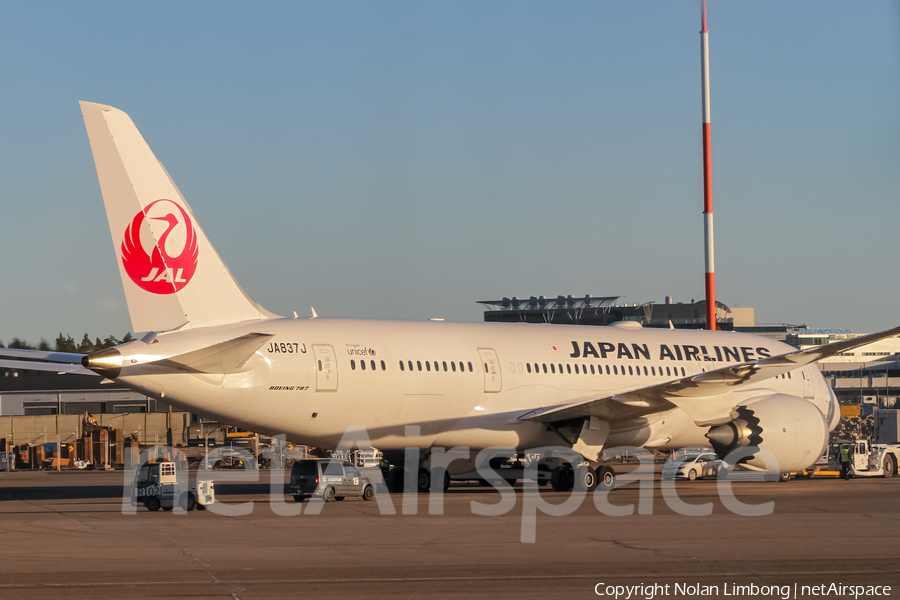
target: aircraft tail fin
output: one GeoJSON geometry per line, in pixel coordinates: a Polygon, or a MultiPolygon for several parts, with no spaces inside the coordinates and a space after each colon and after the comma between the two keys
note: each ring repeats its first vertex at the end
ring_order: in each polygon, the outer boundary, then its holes
{"type": "Polygon", "coordinates": [[[257,304],[245,293],[221,259],[196,221],[189,206],[128,115],[110,106],[80,101],[81,107],[94,158],[125,294],[134,331],[164,331],[183,328],[194,328],[278,317],[257,304]]]}

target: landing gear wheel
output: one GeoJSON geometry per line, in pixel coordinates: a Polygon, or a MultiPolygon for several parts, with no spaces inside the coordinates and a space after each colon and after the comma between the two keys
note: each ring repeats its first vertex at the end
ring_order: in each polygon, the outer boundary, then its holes
{"type": "Polygon", "coordinates": [[[785,481],[789,481],[790,480],[792,476],[790,472],[784,472],[779,474],[779,480],[783,482],[785,481]]]}
{"type": "Polygon", "coordinates": [[[417,481],[417,491],[420,493],[427,493],[430,488],[430,483],[431,477],[429,471],[423,468],[419,470],[417,481]]]}
{"type": "Polygon", "coordinates": [[[554,491],[569,491],[572,489],[573,479],[573,474],[571,468],[561,467],[555,467],[551,474],[551,486],[554,491]]]}
{"type": "Polygon", "coordinates": [[[610,466],[601,466],[597,472],[598,480],[598,486],[601,490],[608,491],[612,490],[615,485],[615,472],[610,466]]]}
{"type": "Polygon", "coordinates": [[[590,492],[594,491],[599,483],[597,473],[591,466],[584,466],[575,470],[575,487],[580,491],[585,491],[590,492]]]}
{"type": "Polygon", "coordinates": [[[189,512],[193,511],[197,506],[197,502],[195,496],[189,492],[182,495],[179,502],[179,506],[185,510],[189,512]]]}
{"type": "Polygon", "coordinates": [[[334,500],[335,498],[335,493],[333,488],[332,487],[328,487],[325,492],[324,495],[324,501],[326,502],[330,502],[334,500]]]}
{"type": "Polygon", "coordinates": [[[363,492],[362,498],[366,501],[370,501],[374,498],[375,492],[372,486],[366,486],[363,492]]]}
{"type": "Polygon", "coordinates": [[[443,492],[447,492],[449,490],[451,478],[445,469],[443,476],[443,482],[442,489],[443,487],[443,492]]]}
{"type": "Polygon", "coordinates": [[[697,474],[695,470],[691,469],[688,474],[687,478],[689,479],[687,480],[693,481],[697,479],[697,474]]]}
{"type": "Polygon", "coordinates": [[[154,512],[158,511],[160,508],[160,502],[158,498],[152,497],[145,501],[145,506],[149,511],[154,512]]]}
{"type": "Polygon", "coordinates": [[[302,503],[306,500],[306,496],[302,495],[293,495],[293,500],[298,503],[302,503]]]}

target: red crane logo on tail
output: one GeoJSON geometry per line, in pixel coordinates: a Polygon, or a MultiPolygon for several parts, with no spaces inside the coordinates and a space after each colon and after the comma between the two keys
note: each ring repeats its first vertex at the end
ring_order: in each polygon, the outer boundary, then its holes
{"type": "Polygon", "coordinates": [[[180,205],[168,199],[160,199],[151,203],[136,215],[125,231],[121,249],[123,265],[131,280],[143,290],[157,294],[172,294],[184,288],[194,275],[198,262],[197,236],[190,217],[180,205]],[[167,228],[152,246],[152,251],[149,255],[141,241],[142,230],[148,229],[143,226],[146,219],[167,222],[167,228]],[[174,244],[179,246],[179,252],[175,254],[169,252],[169,247],[174,244]],[[183,238],[183,246],[179,243],[183,238]],[[169,241],[170,233],[173,239],[169,241]]]}

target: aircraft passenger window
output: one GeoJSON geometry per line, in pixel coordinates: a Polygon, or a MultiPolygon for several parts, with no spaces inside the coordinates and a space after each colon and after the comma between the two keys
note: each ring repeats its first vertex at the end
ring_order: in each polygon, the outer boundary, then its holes
{"type": "MultiPolygon", "coordinates": [[[[566,367],[568,375],[569,374],[573,373],[572,372],[571,364],[567,364],[566,367]]],[[[577,371],[577,367],[576,365],[576,369],[577,371]]]]}
{"type": "Polygon", "coordinates": [[[452,360],[450,364],[453,372],[456,372],[457,368],[456,367],[456,363],[453,361],[452,360]]]}
{"type": "Polygon", "coordinates": [[[484,363],[485,373],[489,373],[489,371],[487,363],[484,363]]]}
{"type": "Polygon", "coordinates": [[[655,376],[656,374],[655,370],[655,366],[651,366],[651,374],[655,376]]]}
{"type": "Polygon", "coordinates": [[[321,372],[323,369],[322,365],[322,361],[320,360],[318,360],[318,370],[321,372]]]}
{"type": "Polygon", "coordinates": [[[618,375],[618,370],[616,365],[613,365],[613,373],[617,375],[618,375]]]}
{"type": "MultiPolygon", "coordinates": [[[[628,369],[628,371],[629,375],[633,375],[632,367],[629,364],[628,369]]],[[[624,372],[623,373],[624,375],[624,372]]]]}
{"type": "Polygon", "coordinates": [[[409,371],[413,371],[413,367],[411,359],[409,362],[408,360],[408,365],[409,371]]]}
{"type": "Polygon", "coordinates": [[[360,366],[362,370],[364,370],[366,369],[366,365],[364,360],[361,360],[360,362],[360,366]]]}
{"type": "Polygon", "coordinates": [[[401,371],[404,371],[404,364],[402,360],[400,361],[399,362],[399,366],[401,371]]]}
{"type": "Polygon", "coordinates": [[[350,366],[351,366],[351,370],[355,370],[356,366],[355,364],[355,360],[351,359],[350,366]]]}
{"type": "Polygon", "coordinates": [[[384,371],[386,371],[386,366],[384,361],[382,360],[380,361],[381,365],[381,369],[384,371]]]}
{"type": "Polygon", "coordinates": [[[547,374],[547,366],[545,362],[542,366],[543,370],[543,373],[547,374]]]}
{"type": "Polygon", "coordinates": [[[685,376],[685,372],[684,367],[681,367],[681,375],[684,376],[685,376]]]}
{"type": "Polygon", "coordinates": [[[646,366],[643,367],[644,373],[644,375],[647,376],[648,374],[648,370],[646,366]]]}
{"type": "Polygon", "coordinates": [[[791,374],[789,371],[787,375],[789,380],[790,378],[791,380],[791,374]]]}
{"type": "Polygon", "coordinates": [[[422,368],[421,361],[416,361],[418,371],[422,371],[422,368]]]}
{"type": "Polygon", "coordinates": [[[562,364],[559,364],[559,373],[562,374],[563,370],[562,364]]]}
{"type": "Polygon", "coordinates": [[[555,365],[551,363],[550,365],[551,373],[554,373],[555,375],[555,365]]]}
{"type": "Polygon", "coordinates": [[[435,372],[439,372],[440,370],[439,366],[438,361],[434,361],[434,368],[435,372]]]}
{"type": "Polygon", "coordinates": [[[605,370],[606,370],[606,374],[609,375],[610,373],[610,369],[609,365],[606,365],[605,370]]]}
{"type": "Polygon", "coordinates": [[[666,369],[666,374],[667,376],[671,376],[670,367],[667,366],[666,369]]]}
{"type": "Polygon", "coordinates": [[[425,361],[426,371],[431,371],[431,364],[429,361],[425,361]]]}
{"type": "Polygon", "coordinates": [[[473,372],[473,367],[471,362],[468,362],[468,368],[469,372],[473,372]]]}
{"type": "Polygon", "coordinates": [[[529,373],[529,375],[532,371],[532,368],[530,363],[526,363],[527,373],[529,373]]]}
{"type": "Polygon", "coordinates": [[[448,369],[446,361],[443,361],[442,363],[443,371],[448,371],[448,369]]]}

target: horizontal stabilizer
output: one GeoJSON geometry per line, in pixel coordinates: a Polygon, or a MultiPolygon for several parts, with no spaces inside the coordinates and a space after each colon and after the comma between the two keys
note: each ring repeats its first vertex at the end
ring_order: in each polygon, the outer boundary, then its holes
{"type": "Polygon", "coordinates": [[[25,359],[40,360],[48,362],[52,362],[80,364],[85,354],[49,351],[27,350],[18,349],[0,348],[0,356],[19,359],[25,359]]]}
{"type": "Polygon", "coordinates": [[[96,376],[97,374],[83,367],[79,364],[45,362],[37,361],[11,360],[0,359],[0,368],[54,372],[61,374],[71,374],[96,376]]]}
{"type": "Polygon", "coordinates": [[[184,371],[190,372],[224,374],[237,372],[263,344],[274,336],[273,334],[251,333],[243,336],[204,348],[150,363],[155,366],[165,366],[184,371]]]}

